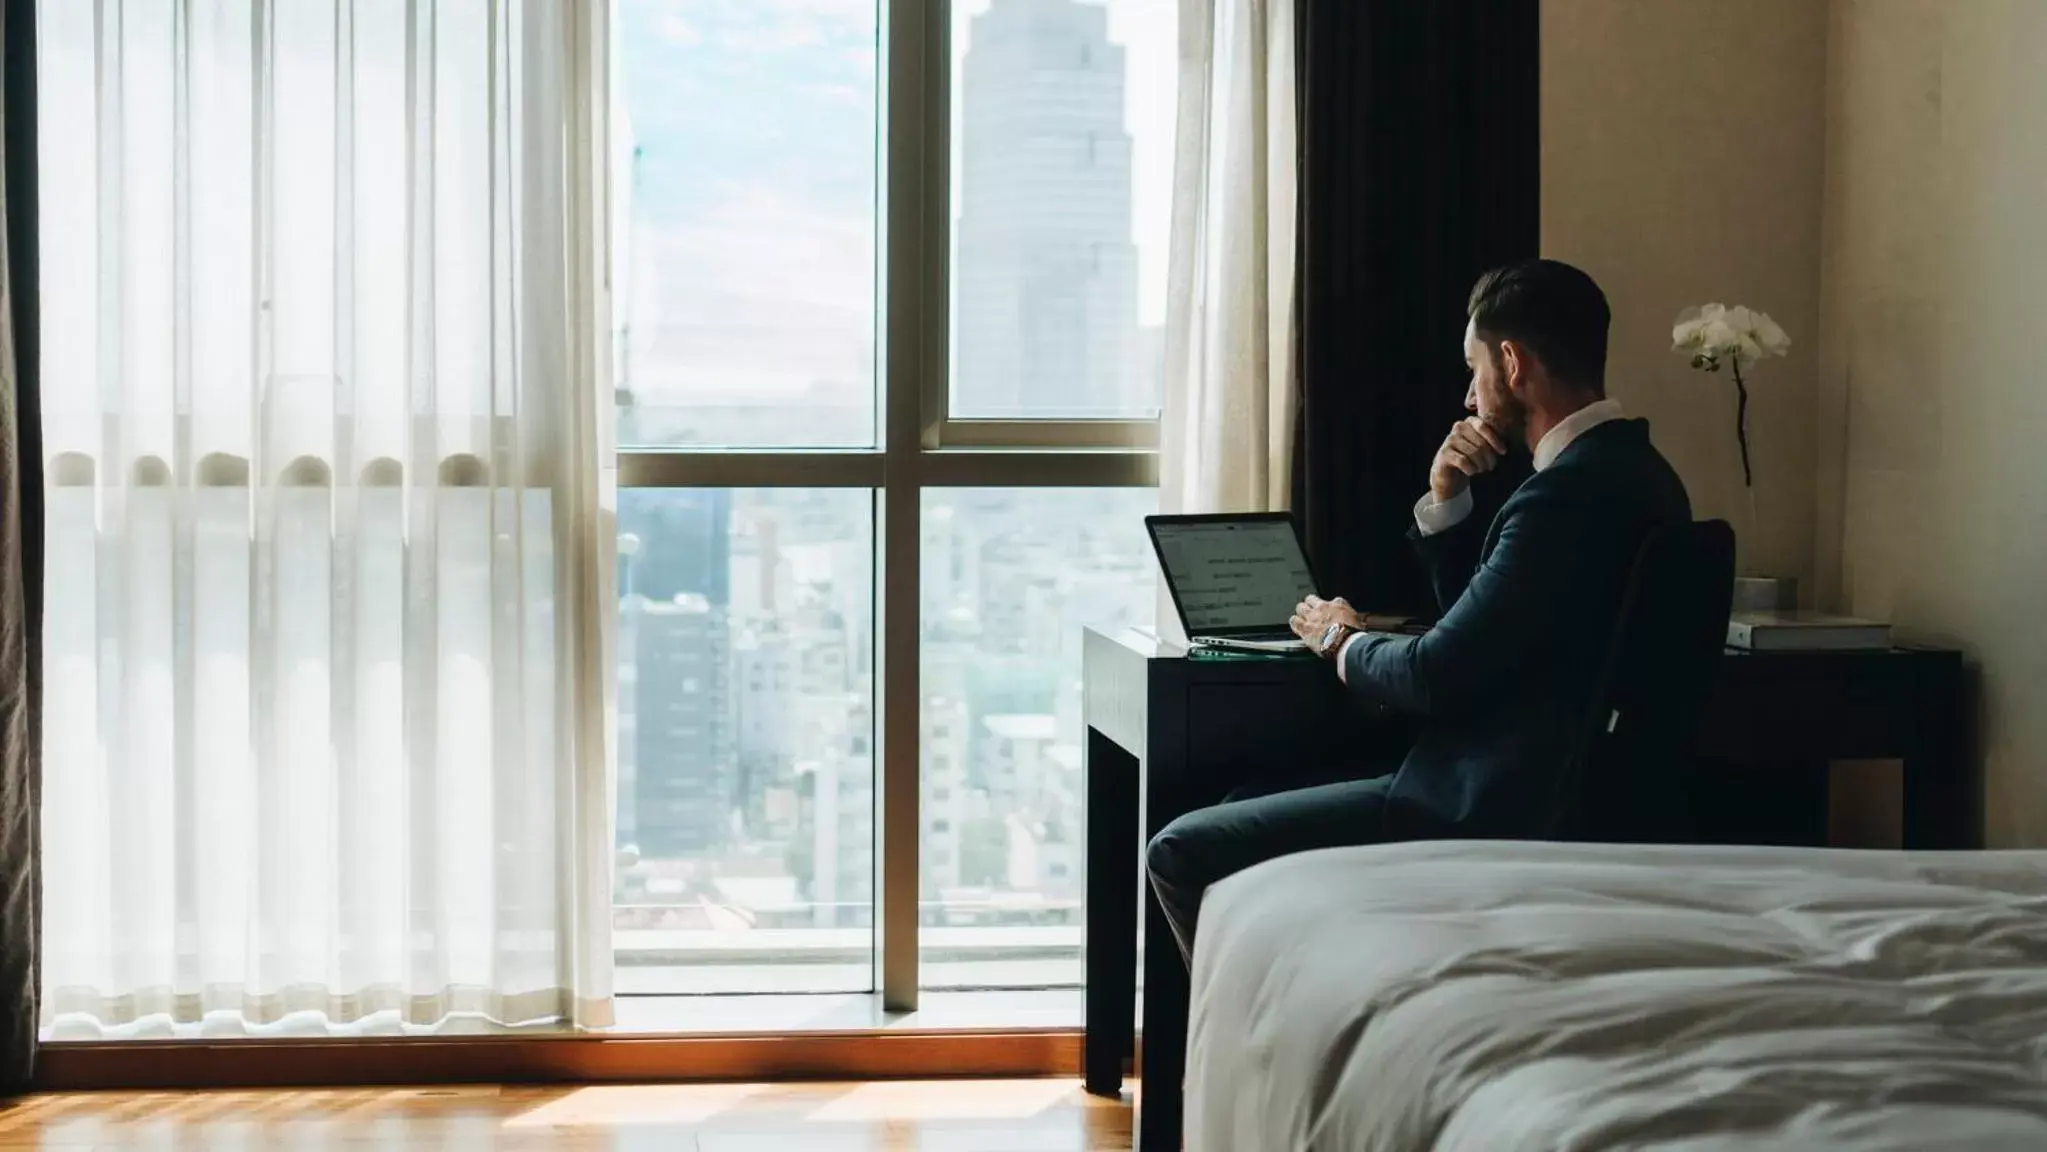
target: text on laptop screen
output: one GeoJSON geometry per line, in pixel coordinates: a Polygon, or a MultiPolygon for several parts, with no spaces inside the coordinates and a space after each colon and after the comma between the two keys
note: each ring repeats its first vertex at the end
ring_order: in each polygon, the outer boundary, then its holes
{"type": "Polygon", "coordinates": [[[1162,562],[1176,594],[1189,635],[1244,628],[1285,628],[1296,604],[1314,591],[1312,578],[1291,523],[1282,520],[1162,523],[1155,529],[1162,562]]]}

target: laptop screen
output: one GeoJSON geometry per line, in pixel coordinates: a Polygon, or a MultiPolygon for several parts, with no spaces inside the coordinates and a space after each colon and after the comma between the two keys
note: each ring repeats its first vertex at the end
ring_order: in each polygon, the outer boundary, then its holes
{"type": "Polygon", "coordinates": [[[1174,592],[1189,636],[1245,629],[1285,629],[1296,604],[1316,589],[1292,524],[1284,518],[1179,521],[1161,517],[1151,523],[1162,566],[1174,592]]]}

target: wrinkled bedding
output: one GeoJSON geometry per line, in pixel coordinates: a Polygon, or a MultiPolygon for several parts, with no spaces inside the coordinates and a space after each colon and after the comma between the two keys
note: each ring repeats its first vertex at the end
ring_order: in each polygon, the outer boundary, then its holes
{"type": "Polygon", "coordinates": [[[1198,1152],[1285,1150],[1723,1149],[2047,1149],[2047,852],[1915,853],[1455,842],[1313,851],[1273,861],[1217,885],[1202,906],[1193,978],[1187,1082],[1187,1147],[1198,1152]]]}

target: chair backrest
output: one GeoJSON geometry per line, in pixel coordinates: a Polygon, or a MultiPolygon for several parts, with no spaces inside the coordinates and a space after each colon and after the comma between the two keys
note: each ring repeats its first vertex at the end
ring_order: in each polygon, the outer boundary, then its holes
{"type": "Polygon", "coordinates": [[[1573,839],[1618,842],[1684,842],[1694,839],[1688,820],[1698,724],[1724,650],[1734,576],[1734,535],[1727,522],[1715,520],[1673,525],[1652,533],[1639,552],[1623,600],[1603,673],[1566,778],[1566,834],[1573,839]]]}

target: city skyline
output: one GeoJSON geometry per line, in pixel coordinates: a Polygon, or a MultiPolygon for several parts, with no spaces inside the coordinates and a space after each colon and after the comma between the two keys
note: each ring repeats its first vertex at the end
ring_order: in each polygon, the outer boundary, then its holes
{"type": "MultiPolygon", "coordinates": [[[[870,505],[859,490],[632,490],[622,493],[622,587],[656,585],[635,531],[653,523],[725,524],[725,535],[698,538],[721,565],[731,598],[720,606],[701,593],[678,591],[665,603],[631,590],[621,595],[619,893],[625,905],[691,905],[687,926],[850,927],[872,923],[873,633],[871,566],[853,560],[871,550],[870,505]]],[[[923,897],[936,906],[1001,898],[1017,914],[1077,924],[1080,876],[1079,625],[1127,626],[1148,612],[1151,592],[1141,520],[1154,494],[1137,490],[961,490],[926,495],[922,623],[923,897]]]]}
{"type": "MultiPolygon", "coordinates": [[[[814,942],[873,927],[876,703],[875,493],[863,488],[626,489],[619,492],[618,917],[623,928],[804,933],[814,942]]],[[[655,445],[853,445],[874,443],[873,5],[831,0],[734,5],[698,0],[629,0],[619,6],[623,68],[614,232],[620,442],[655,445]],[[697,112],[697,94],[777,88],[714,125],[697,112]],[[834,135],[806,157],[804,139],[834,135]]],[[[954,7],[956,280],[958,409],[1013,416],[1026,395],[1044,398],[1062,415],[1132,414],[1146,403],[1145,298],[1163,275],[1163,253],[1141,236],[1164,202],[1163,180],[1144,166],[1171,129],[1131,124],[1133,70],[1172,60],[1171,0],[964,0],[954,7]]],[[[1152,489],[925,489],[920,508],[920,918],[934,927],[1079,926],[1082,890],[1080,627],[1148,621],[1154,594],[1142,517],[1157,505],[1152,489]]],[[[692,992],[754,987],[760,975],[718,965],[687,979],[692,992]]],[[[855,960],[788,979],[865,988],[872,973],[855,960]]],[[[1043,966],[1002,979],[1044,980],[1043,966]]]]}

